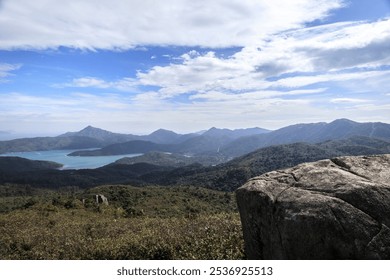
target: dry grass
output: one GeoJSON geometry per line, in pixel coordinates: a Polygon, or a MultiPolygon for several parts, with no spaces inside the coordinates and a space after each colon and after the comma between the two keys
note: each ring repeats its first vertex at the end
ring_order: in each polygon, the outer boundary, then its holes
{"type": "Polygon", "coordinates": [[[48,203],[39,203],[27,209],[21,209],[6,213],[0,214],[0,259],[7,259],[240,259],[244,258],[240,219],[237,213],[200,214],[192,216],[184,215],[180,217],[168,217],[138,216],[127,218],[123,216],[123,209],[110,206],[93,209],[85,208],[81,205],[75,205],[73,209],[68,209],[48,203]]]}

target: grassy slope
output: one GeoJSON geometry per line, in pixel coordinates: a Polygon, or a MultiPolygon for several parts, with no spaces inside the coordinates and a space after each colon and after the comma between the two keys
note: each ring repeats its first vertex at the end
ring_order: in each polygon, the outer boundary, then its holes
{"type": "Polygon", "coordinates": [[[123,186],[103,186],[83,192],[72,189],[68,189],[61,192],[50,191],[38,193],[25,193],[22,188],[15,192],[0,187],[1,194],[0,205],[4,212],[0,216],[0,259],[240,259],[244,258],[240,219],[235,206],[235,200],[233,194],[197,188],[139,188],[123,186]],[[108,197],[110,205],[97,207],[92,201],[92,196],[97,193],[101,193],[108,197]],[[3,206],[16,198],[26,202],[15,209],[10,209],[3,206]],[[81,203],[80,198],[87,198],[86,206],[81,203]]]}

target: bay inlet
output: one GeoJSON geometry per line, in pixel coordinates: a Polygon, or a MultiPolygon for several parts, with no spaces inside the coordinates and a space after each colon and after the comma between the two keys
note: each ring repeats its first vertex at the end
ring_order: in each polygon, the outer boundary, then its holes
{"type": "Polygon", "coordinates": [[[115,162],[115,161],[124,157],[134,157],[142,154],[111,155],[113,156],[68,156],[68,154],[79,150],[50,150],[48,151],[40,151],[20,152],[16,152],[1,154],[0,156],[12,156],[24,158],[32,160],[38,160],[51,161],[59,163],[63,165],[62,169],[91,169],[98,168],[111,163],[115,162]]]}

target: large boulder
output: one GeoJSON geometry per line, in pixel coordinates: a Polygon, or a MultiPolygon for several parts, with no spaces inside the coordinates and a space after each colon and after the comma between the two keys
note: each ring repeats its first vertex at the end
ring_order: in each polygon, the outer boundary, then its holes
{"type": "Polygon", "coordinates": [[[236,192],[242,222],[247,258],[252,259],[390,259],[390,155],[378,156],[341,157],[329,160],[301,164],[295,167],[268,173],[250,180],[236,192]]]}

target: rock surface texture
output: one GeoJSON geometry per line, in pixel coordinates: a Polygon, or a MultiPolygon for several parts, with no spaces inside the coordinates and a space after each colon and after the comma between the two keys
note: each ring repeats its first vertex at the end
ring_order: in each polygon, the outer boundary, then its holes
{"type": "Polygon", "coordinates": [[[242,221],[246,252],[249,259],[390,259],[390,155],[374,156],[342,157],[310,163],[305,163],[289,169],[274,171],[252,179],[242,187],[237,190],[237,200],[242,221]]]}

